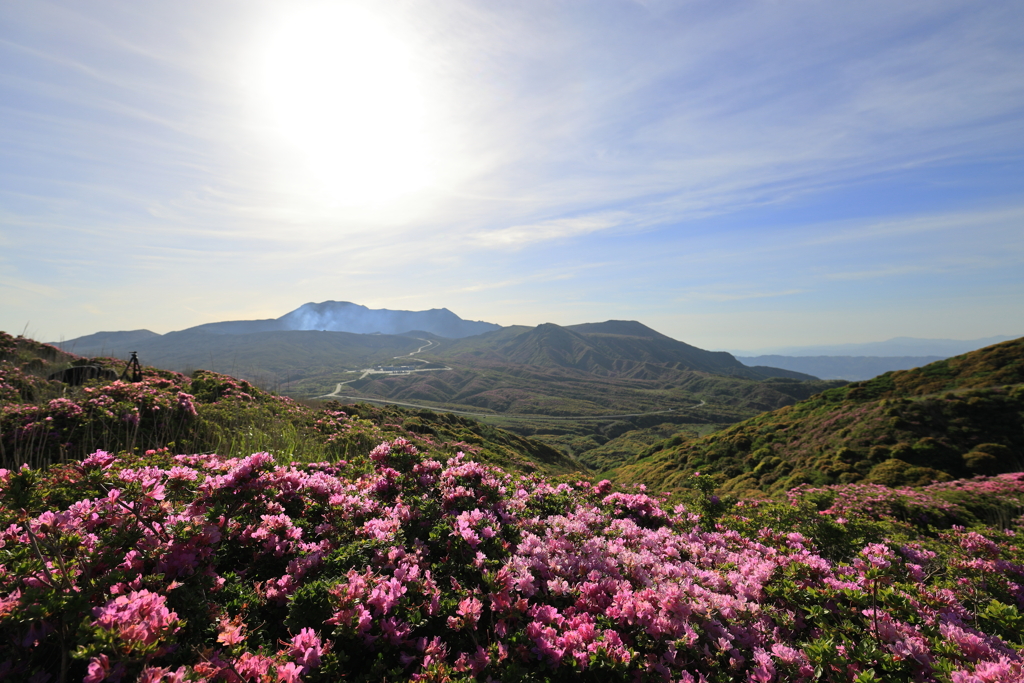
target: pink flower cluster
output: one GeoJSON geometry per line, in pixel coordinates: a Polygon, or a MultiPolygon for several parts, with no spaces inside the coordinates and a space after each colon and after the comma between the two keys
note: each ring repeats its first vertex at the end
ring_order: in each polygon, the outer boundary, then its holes
{"type": "Polygon", "coordinates": [[[169,641],[171,635],[179,629],[178,615],[167,608],[165,596],[144,589],[118,596],[103,606],[93,609],[94,620],[92,625],[109,632],[122,643],[121,652],[130,652],[136,648],[145,648],[169,641]]]}
{"type": "MultiPolygon", "coordinates": [[[[567,679],[770,682],[825,680],[959,681],[1014,680],[1024,660],[980,611],[997,599],[1000,618],[1011,624],[1024,600],[1024,568],[1020,549],[995,530],[954,528],[937,539],[906,543],[871,542],[847,561],[827,560],[805,534],[765,527],[752,535],[709,523],[681,505],[672,512],[644,492],[612,492],[608,482],[553,485],[541,479],[519,477],[468,460],[463,454],[435,460],[401,439],[381,444],[357,463],[279,466],[265,453],[238,459],[153,452],[141,458],[98,452],[65,470],[0,472],[0,641],[11,644],[0,656],[0,672],[24,679],[56,673],[68,624],[78,624],[71,673],[84,681],[300,681],[315,675],[327,680],[567,679]],[[49,478],[49,495],[66,503],[52,509],[21,512],[7,503],[35,477],[49,478]]],[[[743,506],[744,514],[758,514],[759,506],[743,506]]]]}
{"type": "Polygon", "coordinates": [[[876,484],[856,484],[834,485],[817,488],[804,484],[787,492],[788,500],[795,505],[803,501],[811,501],[824,507],[823,513],[840,517],[855,515],[878,520],[889,519],[928,524],[949,523],[971,516],[967,510],[972,502],[983,501],[988,505],[1010,513],[1007,518],[999,520],[1005,524],[1012,522],[1024,512],[1024,473],[1008,473],[995,476],[978,476],[968,479],[937,483],[919,488],[891,488],[876,484]]]}

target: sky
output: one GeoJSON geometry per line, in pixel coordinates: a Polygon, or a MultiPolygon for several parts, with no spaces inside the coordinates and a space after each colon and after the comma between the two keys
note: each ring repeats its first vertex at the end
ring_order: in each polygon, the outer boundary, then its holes
{"type": "Polygon", "coordinates": [[[305,303],[335,300],[406,311],[446,307],[465,319],[525,325],[637,320],[676,339],[712,350],[879,341],[899,336],[963,339],[1024,334],[1024,5],[1009,1],[659,0],[463,0],[360,2],[287,0],[76,1],[6,0],[0,8],[0,330],[54,342],[100,331],[146,329],[161,333],[215,321],[279,317],[305,303]]]}

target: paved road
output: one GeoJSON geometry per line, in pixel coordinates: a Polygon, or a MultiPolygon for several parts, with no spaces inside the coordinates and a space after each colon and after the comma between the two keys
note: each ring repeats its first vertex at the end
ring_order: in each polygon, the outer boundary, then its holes
{"type": "Polygon", "coordinates": [[[417,350],[403,356],[394,357],[395,359],[408,357],[417,362],[429,362],[422,359],[412,358],[412,357],[426,349],[428,349],[439,345],[439,342],[417,338],[416,339],[427,343],[423,346],[419,347],[417,350]]]}
{"type": "MultiPolygon", "coordinates": [[[[381,374],[389,376],[396,376],[410,374],[414,372],[430,372],[448,370],[452,368],[445,367],[441,368],[425,368],[400,372],[389,372],[379,371],[373,368],[367,368],[362,370],[362,374],[357,378],[343,382],[337,383],[334,391],[325,395],[313,397],[317,399],[338,398],[350,398],[338,395],[342,387],[353,382],[361,380],[372,374],[381,374]]],[[[406,359],[417,362],[428,363],[428,361],[412,357],[425,350],[433,347],[439,345],[439,342],[418,338],[415,339],[425,342],[425,345],[418,348],[417,350],[405,355],[393,357],[393,359],[406,359]]]]}

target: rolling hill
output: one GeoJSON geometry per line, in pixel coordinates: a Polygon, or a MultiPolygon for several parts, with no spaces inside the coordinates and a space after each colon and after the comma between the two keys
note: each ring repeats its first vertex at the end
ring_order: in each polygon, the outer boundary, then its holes
{"type": "Polygon", "coordinates": [[[655,482],[658,488],[669,490],[697,471],[711,475],[728,491],[736,493],[777,493],[805,482],[818,485],[862,481],[890,485],[923,485],[935,480],[1024,469],[1024,337],[937,362],[913,370],[890,372],[870,380],[831,389],[794,404],[749,419],[702,438],[681,434],[654,444],[631,461],[612,469],[609,475],[621,482],[655,482]]]}
{"type": "Polygon", "coordinates": [[[749,368],[725,352],[710,352],[673,339],[635,321],[607,321],[562,327],[548,322],[533,328],[510,328],[461,340],[446,345],[433,354],[445,359],[457,360],[471,358],[515,364],[581,370],[591,374],[606,376],[656,376],[663,369],[688,370],[749,379],[765,379],[769,377],[785,377],[804,380],[817,379],[810,375],[773,368],[749,368]]]}
{"type": "Polygon", "coordinates": [[[442,371],[394,376],[376,374],[353,380],[343,388],[346,395],[405,402],[427,402],[438,407],[491,412],[556,416],[591,416],[669,412],[708,403],[757,412],[793,403],[789,382],[781,384],[764,381],[777,378],[798,382],[811,382],[817,391],[830,385],[821,385],[811,376],[768,368],[762,371],[742,365],[727,353],[709,352],[672,339],[636,322],[611,321],[571,327],[545,324],[533,328],[512,327],[459,340],[447,341],[424,352],[421,358],[441,362],[448,368],[442,371]]]}

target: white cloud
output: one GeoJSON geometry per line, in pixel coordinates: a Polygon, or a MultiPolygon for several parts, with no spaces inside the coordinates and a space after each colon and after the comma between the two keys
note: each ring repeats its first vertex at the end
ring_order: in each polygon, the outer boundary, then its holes
{"type": "Polygon", "coordinates": [[[687,292],[675,298],[679,302],[698,301],[724,302],[741,301],[755,299],[774,298],[791,296],[803,293],[806,289],[788,289],[779,291],[721,290],[698,290],[687,292]]]}
{"type": "Polygon", "coordinates": [[[2,277],[0,280],[0,287],[3,287],[37,295],[51,299],[59,299],[63,298],[63,293],[57,288],[31,281],[18,278],[2,277]]]}
{"type": "Polygon", "coordinates": [[[498,229],[478,232],[470,236],[471,242],[487,248],[516,249],[537,243],[582,236],[611,229],[622,225],[626,214],[596,214],[585,216],[550,220],[498,229]]]}

